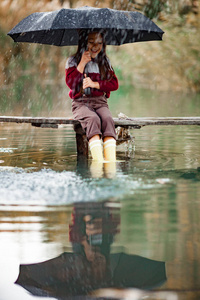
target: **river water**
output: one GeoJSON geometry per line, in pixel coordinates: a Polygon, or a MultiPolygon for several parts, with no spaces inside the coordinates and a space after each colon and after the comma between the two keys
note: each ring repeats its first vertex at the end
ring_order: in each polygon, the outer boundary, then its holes
{"type": "MultiPolygon", "coordinates": [[[[69,126],[61,126],[57,129],[43,129],[24,124],[1,124],[0,125],[0,275],[0,300],[23,299],[32,299],[38,297],[61,299],[87,299],[89,293],[93,298],[122,299],[200,299],[200,136],[199,126],[149,126],[131,131],[134,141],[134,146],[128,149],[126,144],[117,147],[117,164],[94,164],[90,158],[85,161],[77,161],[74,130],[69,126]],[[18,284],[13,283],[18,279],[18,284]],[[44,264],[37,264],[48,261],[44,264]]],[[[138,90],[122,87],[109,101],[111,111],[115,118],[120,111],[131,117],[200,116],[199,96],[174,94],[138,90]]],[[[31,105],[25,102],[14,104],[12,108],[3,106],[3,115],[71,116],[69,99],[61,94],[58,102],[54,101],[49,110],[36,103],[31,105]]]]}

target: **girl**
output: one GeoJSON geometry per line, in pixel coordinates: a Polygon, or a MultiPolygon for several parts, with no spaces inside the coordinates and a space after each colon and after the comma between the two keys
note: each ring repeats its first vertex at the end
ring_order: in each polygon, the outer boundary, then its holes
{"type": "Polygon", "coordinates": [[[66,83],[70,89],[69,95],[72,100],[72,111],[75,119],[79,121],[86,133],[89,142],[89,146],[93,160],[103,161],[103,156],[101,144],[101,138],[103,139],[104,157],[106,161],[116,161],[116,135],[114,123],[107,103],[107,99],[110,95],[110,92],[118,89],[118,81],[113,69],[106,55],[106,46],[103,32],[96,32],[84,30],[81,30],[79,34],[79,42],[76,54],[68,59],[66,65],[66,83]]]}

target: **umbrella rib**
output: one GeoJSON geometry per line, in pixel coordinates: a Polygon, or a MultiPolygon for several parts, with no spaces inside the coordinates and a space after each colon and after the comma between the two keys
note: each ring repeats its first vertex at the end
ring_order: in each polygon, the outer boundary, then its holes
{"type": "Polygon", "coordinates": [[[159,37],[161,41],[162,39],[162,35],[163,37],[164,32],[161,33],[157,32],[156,33],[159,37]]]}
{"type": "Polygon", "coordinates": [[[121,43],[117,35],[116,34],[116,39],[118,43],[118,45],[121,45],[121,43]]]}
{"type": "Polygon", "coordinates": [[[63,29],[62,34],[61,41],[60,39],[60,44],[58,45],[62,45],[62,41],[64,36],[65,30],[66,29],[63,29]]]}

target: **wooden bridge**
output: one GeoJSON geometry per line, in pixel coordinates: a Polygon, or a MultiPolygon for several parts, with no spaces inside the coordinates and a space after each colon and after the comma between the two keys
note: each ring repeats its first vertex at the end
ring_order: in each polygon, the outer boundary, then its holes
{"type": "MultiPolygon", "coordinates": [[[[34,126],[44,128],[58,128],[58,125],[70,124],[73,125],[76,134],[77,154],[80,155],[88,156],[88,142],[84,131],[83,131],[79,122],[71,118],[60,118],[52,117],[48,118],[40,117],[32,117],[10,116],[0,116],[0,122],[17,123],[28,123],[34,126]]],[[[113,118],[116,127],[120,127],[126,129],[132,128],[139,129],[142,127],[152,125],[200,125],[200,117],[147,117],[133,118],[125,117],[123,118],[113,118]]],[[[121,137],[121,142],[128,140],[131,137],[127,135],[123,136],[123,135],[118,139],[119,143],[121,137]]]]}

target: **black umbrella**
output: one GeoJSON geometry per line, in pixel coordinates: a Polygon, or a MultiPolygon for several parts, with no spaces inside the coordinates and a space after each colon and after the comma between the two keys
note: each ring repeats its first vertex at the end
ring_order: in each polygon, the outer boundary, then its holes
{"type": "Polygon", "coordinates": [[[114,287],[122,288],[126,287],[127,288],[131,287],[145,289],[151,289],[157,287],[161,285],[166,281],[165,262],[153,260],[141,256],[135,255],[131,255],[121,252],[122,253],[110,254],[110,261],[113,278],[112,279],[114,287]]]}
{"type": "Polygon", "coordinates": [[[20,285],[33,294],[38,296],[59,297],[59,299],[66,299],[70,296],[81,295],[85,295],[95,289],[102,288],[132,288],[150,289],[158,286],[166,282],[165,263],[163,262],[152,260],[136,255],[129,255],[122,253],[111,254],[109,264],[105,271],[104,277],[100,280],[95,280],[94,276],[94,272],[92,273],[87,260],[79,254],[69,253],[66,252],[55,258],[41,263],[26,265],[20,265],[20,272],[16,283],[20,285]]]}
{"type": "Polygon", "coordinates": [[[119,45],[136,42],[156,40],[162,40],[163,31],[152,21],[142,14],[136,11],[122,11],[106,8],[95,8],[86,6],[78,9],[62,9],[51,12],[46,12],[34,13],[25,18],[12,29],[8,34],[8,35],[12,37],[15,42],[25,42],[32,43],[47,44],[59,46],[76,45],[78,44],[79,35],[78,32],[82,29],[90,29],[98,31],[103,30],[105,31],[106,45],[119,45]]]}

